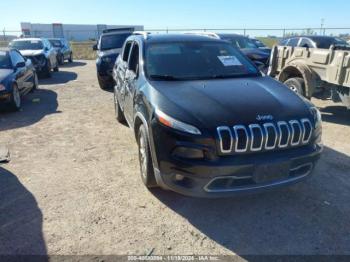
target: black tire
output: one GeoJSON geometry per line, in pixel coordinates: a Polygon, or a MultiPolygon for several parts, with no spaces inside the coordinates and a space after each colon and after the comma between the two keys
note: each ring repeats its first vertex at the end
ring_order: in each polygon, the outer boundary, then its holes
{"type": "Polygon", "coordinates": [[[303,78],[295,77],[297,78],[291,78],[285,81],[284,84],[292,90],[298,94],[305,97],[305,83],[303,78]]]}
{"type": "Polygon", "coordinates": [[[69,63],[72,63],[73,61],[73,54],[71,52],[70,55],[69,60],[68,58],[69,63]]]}
{"type": "Polygon", "coordinates": [[[120,123],[125,124],[126,121],[125,118],[123,111],[122,111],[118,102],[117,95],[116,96],[116,92],[114,89],[114,98],[115,110],[116,120],[120,123]]]}
{"type": "Polygon", "coordinates": [[[47,59],[45,67],[43,70],[43,73],[44,77],[49,78],[51,78],[51,66],[49,61],[47,59]]]}
{"type": "Polygon", "coordinates": [[[59,69],[58,62],[56,62],[56,67],[52,70],[55,72],[59,72],[59,69]]]}
{"type": "Polygon", "coordinates": [[[154,171],[149,144],[146,128],[142,125],[141,125],[138,131],[137,140],[138,144],[139,158],[141,177],[142,180],[144,184],[147,188],[153,188],[158,186],[154,175],[154,171]]]}
{"type": "Polygon", "coordinates": [[[18,111],[21,107],[21,98],[19,90],[17,84],[13,84],[13,90],[11,94],[10,101],[10,105],[9,103],[10,109],[10,110],[14,111],[18,111]]]}
{"type": "Polygon", "coordinates": [[[102,79],[101,78],[98,74],[97,76],[99,85],[102,90],[110,90],[114,87],[114,83],[113,82],[109,82],[105,81],[102,79]]]}
{"type": "Polygon", "coordinates": [[[62,53],[57,59],[59,64],[59,65],[63,65],[64,63],[64,59],[65,61],[64,56],[62,53]]]}

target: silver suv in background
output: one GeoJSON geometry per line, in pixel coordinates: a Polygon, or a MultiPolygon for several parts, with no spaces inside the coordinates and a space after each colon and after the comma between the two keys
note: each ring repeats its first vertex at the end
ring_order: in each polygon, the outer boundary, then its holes
{"type": "Polygon", "coordinates": [[[51,70],[57,72],[59,71],[59,67],[57,59],[57,53],[51,44],[47,39],[43,38],[25,38],[21,39],[16,39],[11,41],[9,45],[10,48],[19,50],[22,55],[27,59],[31,59],[32,62],[37,72],[45,77],[51,77],[51,70]]]}
{"type": "Polygon", "coordinates": [[[65,60],[69,60],[67,61],[71,63],[73,62],[73,53],[69,43],[66,39],[56,38],[51,38],[47,40],[49,40],[52,46],[53,46],[57,53],[57,59],[60,65],[63,65],[65,60]]]}
{"type": "Polygon", "coordinates": [[[286,38],[280,41],[279,45],[282,46],[299,47],[310,48],[329,49],[332,45],[338,47],[339,50],[341,47],[350,48],[350,44],[341,38],[329,36],[322,36],[312,35],[310,36],[297,36],[286,38]]]}

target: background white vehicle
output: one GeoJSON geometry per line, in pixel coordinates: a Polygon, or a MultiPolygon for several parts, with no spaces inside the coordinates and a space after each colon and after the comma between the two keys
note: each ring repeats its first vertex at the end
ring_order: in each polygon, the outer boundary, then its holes
{"type": "Polygon", "coordinates": [[[58,65],[57,57],[57,53],[51,44],[47,39],[41,38],[24,38],[22,39],[16,39],[10,42],[9,47],[19,50],[22,55],[26,58],[31,60],[37,72],[42,74],[46,77],[51,77],[51,70],[56,72],[59,70],[58,65]]]}

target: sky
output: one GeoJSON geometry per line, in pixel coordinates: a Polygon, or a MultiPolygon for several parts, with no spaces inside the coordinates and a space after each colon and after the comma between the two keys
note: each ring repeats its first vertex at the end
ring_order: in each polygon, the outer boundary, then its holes
{"type": "Polygon", "coordinates": [[[320,27],[323,18],[326,27],[350,27],[350,0],[294,0],[290,1],[256,0],[179,0],[90,0],[81,1],[73,0],[45,1],[29,0],[25,1],[15,0],[3,0],[1,4],[0,29],[13,30],[20,30],[20,22],[45,23],[100,24],[122,25],[126,24],[144,25],[146,29],[182,28],[186,29],[195,28],[231,28],[299,28],[320,27]]]}

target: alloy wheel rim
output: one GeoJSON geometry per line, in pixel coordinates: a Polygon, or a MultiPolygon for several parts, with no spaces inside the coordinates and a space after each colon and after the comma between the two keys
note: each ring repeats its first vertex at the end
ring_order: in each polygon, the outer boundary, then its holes
{"type": "Polygon", "coordinates": [[[146,146],[145,140],[142,135],[140,138],[139,152],[140,158],[141,173],[144,178],[146,178],[147,164],[146,146]]]}
{"type": "Polygon", "coordinates": [[[14,87],[13,90],[13,94],[15,105],[18,107],[20,107],[21,102],[20,99],[20,95],[17,87],[14,87]]]}

